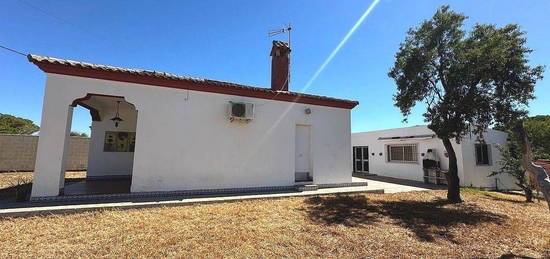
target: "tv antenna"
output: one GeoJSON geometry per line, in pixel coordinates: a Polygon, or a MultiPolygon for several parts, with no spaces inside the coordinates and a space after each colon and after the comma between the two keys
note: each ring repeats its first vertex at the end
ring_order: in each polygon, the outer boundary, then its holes
{"type": "Polygon", "coordinates": [[[273,36],[285,33],[288,33],[288,44],[290,49],[291,37],[291,28],[292,30],[290,23],[284,28],[275,30],[272,30],[268,31],[268,37],[273,37],[273,36]]]}

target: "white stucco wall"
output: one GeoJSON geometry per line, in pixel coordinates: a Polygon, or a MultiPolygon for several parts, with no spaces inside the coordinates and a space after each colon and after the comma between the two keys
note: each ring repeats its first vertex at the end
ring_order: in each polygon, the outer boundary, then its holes
{"type": "MultiPolygon", "coordinates": [[[[358,133],[352,133],[352,146],[369,146],[369,173],[385,176],[412,180],[419,181],[423,181],[423,175],[422,158],[421,153],[425,153],[429,149],[434,149],[440,159],[441,167],[448,170],[448,159],[444,158],[445,149],[441,141],[437,138],[427,139],[393,140],[378,140],[379,137],[388,137],[418,135],[433,134],[426,126],[414,126],[410,127],[358,133]],[[417,144],[417,157],[418,161],[413,163],[400,163],[387,161],[387,154],[386,145],[391,145],[394,144],[417,144]],[[375,153],[374,157],[371,153],[375,153]]],[[[462,174],[461,151],[456,144],[454,149],[457,153],[459,168],[459,178],[462,174]]]]}
{"type": "MultiPolygon", "coordinates": [[[[418,181],[423,181],[423,177],[422,158],[421,153],[426,153],[427,149],[435,149],[440,161],[442,169],[448,170],[448,158],[444,157],[445,147],[439,138],[423,139],[399,140],[378,140],[379,137],[390,137],[433,134],[425,125],[410,127],[375,131],[356,133],[352,133],[352,146],[369,146],[369,172],[378,175],[418,181]],[[417,144],[418,158],[418,163],[401,163],[387,162],[387,152],[385,148],[387,144],[417,144]],[[375,155],[371,156],[374,151],[375,155]],[[383,154],[381,157],[379,153],[383,154]]],[[[486,177],[493,171],[498,169],[497,161],[501,158],[500,154],[494,146],[497,143],[505,144],[506,138],[506,133],[494,130],[490,130],[484,135],[487,143],[491,145],[492,165],[488,166],[480,166],[476,165],[474,145],[476,141],[475,136],[464,138],[460,144],[456,144],[454,140],[452,141],[454,149],[457,154],[458,172],[461,186],[488,187],[493,188],[495,185],[495,177],[486,177]]],[[[512,190],[515,187],[513,183],[512,178],[506,175],[499,175],[499,184],[502,183],[512,190]]]]}
{"type": "Polygon", "coordinates": [[[461,146],[463,154],[465,176],[462,184],[463,186],[484,187],[489,187],[493,188],[498,183],[498,189],[518,189],[514,182],[514,178],[508,175],[502,174],[496,176],[488,177],[491,172],[499,170],[500,167],[498,163],[502,157],[497,148],[497,145],[506,146],[507,133],[495,130],[489,130],[482,135],[485,142],[490,148],[490,165],[476,165],[475,148],[475,143],[480,143],[475,136],[468,136],[462,139],[462,144],[461,146]],[[495,181],[497,178],[497,183],[495,181]]]}
{"type": "Polygon", "coordinates": [[[294,179],[295,128],[297,124],[311,125],[311,157],[314,182],[319,184],[351,182],[351,145],[350,110],[345,109],[268,100],[127,83],[52,74],[47,74],[46,90],[42,121],[43,129],[39,146],[39,157],[36,169],[37,175],[32,197],[58,195],[51,179],[62,169],[55,165],[60,156],[65,135],[63,129],[70,111],[67,107],[72,101],[89,93],[120,96],[136,106],[138,113],[136,128],[136,144],[132,174],[131,192],[184,190],[191,189],[278,186],[295,184],[294,179]],[[227,107],[229,100],[255,103],[255,119],[249,123],[230,122],[227,117],[227,107]],[[306,116],[304,108],[310,108],[312,113],[306,116]]]}
{"type": "Polygon", "coordinates": [[[108,178],[130,176],[132,173],[134,152],[104,152],[105,131],[112,131],[136,132],[137,112],[133,106],[123,102],[120,106],[119,114],[124,121],[120,123],[118,127],[115,127],[114,122],[109,120],[115,116],[116,111],[113,106],[109,107],[99,107],[100,116],[102,120],[92,122],[90,150],[88,159],[89,163],[87,175],[88,178],[108,178]]]}

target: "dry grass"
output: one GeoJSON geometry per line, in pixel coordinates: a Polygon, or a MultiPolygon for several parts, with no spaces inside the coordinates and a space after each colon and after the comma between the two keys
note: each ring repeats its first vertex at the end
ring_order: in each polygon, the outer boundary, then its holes
{"type": "MultiPolygon", "coordinates": [[[[15,193],[15,186],[19,183],[28,183],[30,189],[30,182],[32,182],[33,172],[0,172],[0,200],[5,199],[10,199],[14,197],[15,193]]],[[[77,179],[85,178],[86,174],[86,171],[76,171],[74,172],[66,172],[65,178],[69,181],[79,180],[77,179]]]]}
{"type": "Polygon", "coordinates": [[[491,193],[491,195],[464,193],[465,204],[445,204],[445,191],[428,191],[383,195],[377,194],[330,196],[247,201],[242,202],[127,210],[108,210],[65,215],[38,216],[26,218],[0,219],[0,257],[245,257],[382,257],[386,258],[407,257],[468,257],[510,258],[514,255],[539,258],[550,255],[550,215],[545,203],[524,204],[522,196],[491,193]]]}

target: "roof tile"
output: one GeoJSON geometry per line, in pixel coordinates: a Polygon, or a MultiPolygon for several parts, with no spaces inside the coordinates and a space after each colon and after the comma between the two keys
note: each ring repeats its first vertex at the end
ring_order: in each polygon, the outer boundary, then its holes
{"type": "MultiPolygon", "coordinates": [[[[72,67],[103,71],[107,71],[137,75],[145,76],[155,78],[159,78],[180,81],[184,81],[206,86],[210,85],[227,87],[230,88],[247,89],[253,91],[264,92],[268,93],[289,95],[299,97],[303,97],[347,103],[351,107],[357,106],[358,102],[344,99],[340,99],[324,96],[307,94],[288,91],[276,91],[269,88],[256,87],[228,82],[199,78],[178,75],[150,70],[127,68],[97,64],[57,58],[32,54],[27,55],[29,61],[39,66],[39,64],[54,64],[72,67]]],[[[282,44],[288,48],[287,42],[273,41],[282,44]]]]}

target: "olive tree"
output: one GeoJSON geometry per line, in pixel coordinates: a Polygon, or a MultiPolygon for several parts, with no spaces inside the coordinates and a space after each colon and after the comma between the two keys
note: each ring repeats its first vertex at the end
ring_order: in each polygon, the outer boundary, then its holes
{"type": "Polygon", "coordinates": [[[501,146],[497,145],[498,150],[502,156],[501,160],[497,162],[499,166],[498,170],[491,173],[489,176],[495,176],[501,174],[506,174],[511,176],[515,178],[515,182],[516,186],[523,190],[526,202],[533,202],[533,191],[529,179],[522,166],[521,157],[518,145],[515,140],[517,138],[511,138],[507,140],[506,146],[501,146]]]}
{"type": "Polygon", "coordinates": [[[529,100],[534,98],[534,87],[537,80],[541,79],[544,68],[540,66],[530,67],[527,56],[533,51],[525,46],[526,41],[525,34],[518,26],[513,24],[500,27],[494,25],[476,24],[468,33],[464,28],[465,15],[450,10],[448,6],[441,6],[431,19],[425,21],[415,28],[411,28],[395,56],[395,62],[388,75],[396,81],[397,92],[394,96],[395,105],[399,107],[406,120],[412,109],[419,102],[425,103],[426,111],[423,115],[429,127],[442,141],[448,155],[449,161],[447,198],[451,202],[461,202],[456,154],[451,141],[460,142],[461,138],[467,134],[476,134],[482,142],[482,133],[490,126],[496,123],[507,124],[512,120],[525,116],[529,100]]]}

